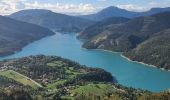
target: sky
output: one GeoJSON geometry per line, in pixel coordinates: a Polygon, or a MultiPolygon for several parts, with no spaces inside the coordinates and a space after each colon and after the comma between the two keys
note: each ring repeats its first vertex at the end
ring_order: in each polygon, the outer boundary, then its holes
{"type": "Polygon", "coordinates": [[[51,10],[55,12],[69,14],[87,14],[94,13],[101,10],[102,9],[111,6],[115,6],[121,8],[126,9],[130,11],[135,11],[139,12],[149,10],[150,8],[157,7],[162,7],[160,8],[166,7],[170,7],[170,0],[0,0],[0,15],[7,15],[21,10],[28,9],[46,9],[51,10]]]}

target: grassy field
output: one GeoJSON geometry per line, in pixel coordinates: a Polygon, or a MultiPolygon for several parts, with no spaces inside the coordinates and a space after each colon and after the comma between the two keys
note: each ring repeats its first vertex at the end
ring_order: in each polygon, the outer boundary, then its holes
{"type": "Polygon", "coordinates": [[[48,83],[47,88],[51,89],[56,88],[56,86],[64,84],[67,80],[72,79],[75,77],[77,77],[75,76],[81,73],[79,73],[74,71],[69,68],[70,69],[65,68],[66,73],[70,75],[65,79],[57,81],[51,84],[49,84],[48,83]]]}
{"type": "Polygon", "coordinates": [[[65,65],[66,64],[61,61],[55,61],[51,63],[47,63],[47,66],[52,67],[61,67],[65,65]]]}
{"type": "Polygon", "coordinates": [[[59,80],[61,81],[57,81],[52,84],[49,84],[48,83],[47,88],[52,89],[57,88],[55,87],[61,84],[63,84],[67,81],[65,80],[59,80]]]}
{"type": "Polygon", "coordinates": [[[2,71],[1,70],[0,75],[13,79],[18,82],[24,84],[22,85],[27,85],[33,87],[31,88],[37,89],[39,86],[33,81],[25,76],[22,75],[12,70],[5,70],[7,71],[2,71]]]}
{"type": "Polygon", "coordinates": [[[82,74],[78,72],[73,69],[73,67],[63,67],[65,66],[67,65],[61,61],[55,61],[51,63],[47,63],[47,66],[52,67],[62,67],[64,68],[65,72],[68,76],[64,79],[57,81],[51,84],[49,84],[48,83],[47,88],[52,89],[56,88],[56,86],[64,84],[67,80],[72,79],[75,77],[79,74],[82,74]]]}
{"type": "Polygon", "coordinates": [[[103,96],[106,94],[115,92],[116,90],[112,85],[108,84],[90,84],[83,86],[79,86],[75,89],[70,91],[71,93],[77,95],[82,94],[87,95],[91,94],[89,95],[103,96]]]}

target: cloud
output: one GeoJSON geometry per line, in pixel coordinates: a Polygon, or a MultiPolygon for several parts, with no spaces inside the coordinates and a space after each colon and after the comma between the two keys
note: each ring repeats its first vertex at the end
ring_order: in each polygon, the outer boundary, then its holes
{"type": "Polygon", "coordinates": [[[130,4],[126,4],[122,5],[116,5],[117,7],[131,11],[140,11],[138,12],[142,11],[145,11],[149,9],[149,8],[136,5],[130,4]]]}
{"type": "Polygon", "coordinates": [[[116,5],[117,7],[131,11],[140,11],[138,12],[146,11],[152,8],[159,8],[170,7],[170,0],[162,0],[162,2],[159,2],[155,0],[156,1],[152,0],[148,0],[148,3],[144,5],[130,4],[129,4],[116,5]]]}
{"type": "Polygon", "coordinates": [[[95,11],[96,8],[92,5],[90,4],[85,4],[81,3],[77,5],[73,4],[63,4],[57,3],[53,4],[49,3],[40,3],[36,1],[33,3],[25,3],[26,9],[48,9],[56,12],[67,13],[72,13],[70,12],[79,13],[90,13],[94,11],[95,11]]]}
{"type": "Polygon", "coordinates": [[[17,10],[21,7],[25,5],[22,3],[24,0],[0,0],[0,13],[2,14],[6,14],[11,13],[17,10]]]}
{"type": "Polygon", "coordinates": [[[91,4],[86,4],[82,3],[75,5],[77,4],[67,4],[53,3],[55,4],[49,3],[41,3],[37,1],[31,2],[33,3],[27,2],[26,1],[28,0],[0,0],[0,14],[4,15],[13,13],[14,12],[25,9],[46,9],[51,10],[55,12],[66,13],[78,13],[85,14],[94,12],[97,9],[91,4]]]}
{"type": "MultiPolygon", "coordinates": [[[[103,6],[93,7],[95,6],[89,3],[72,4],[68,3],[58,3],[57,0],[56,1],[56,3],[44,3],[39,1],[34,0],[34,2],[30,2],[30,0],[0,0],[0,14],[3,15],[10,14],[20,10],[27,9],[46,9],[51,10],[55,12],[71,14],[86,14],[93,13],[99,10],[102,10],[100,9],[104,7],[103,6]]],[[[147,0],[148,2],[148,3],[144,5],[136,4],[125,4],[115,5],[120,8],[125,9],[132,11],[144,11],[148,10],[153,7],[166,7],[170,6],[170,0],[162,0],[162,2],[155,1],[151,0],[147,0]]],[[[110,1],[108,0],[96,0],[101,2],[103,1],[104,2],[110,1]]]]}
{"type": "Polygon", "coordinates": [[[148,3],[150,5],[148,6],[155,7],[169,7],[170,5],[170,0],[166,0],[163,2],[157,2],[153,1],[148,3]]]}

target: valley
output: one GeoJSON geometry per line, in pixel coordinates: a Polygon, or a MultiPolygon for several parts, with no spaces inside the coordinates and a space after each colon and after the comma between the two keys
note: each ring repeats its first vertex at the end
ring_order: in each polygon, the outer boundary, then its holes
{"type": "MultiPolygon", "coordinates": [[[[98,12],[86,15],[69,15],[62,13],[54,12],[53,10],[41,9],[27,9],[19,10],[9,15],[0,16],[0,100],[169,100],[170,96],[170,19],[170,7],[160,8],[151,8],[150,10],[139,12],[132,11],[113,6],[112,6],[99,10],[98,12]]],[[[85,5],[84,10],[91,5],[85,5]]],[[[72,9],[76,9],[74,5],[71,5],[72,9]]],[[[36,1],[34,6],[38,4],[36,1]]],[[[43,6],[51,6],[50,4],[43,6]]],[[[57,6],[61,6],[58,3],[57,6]]]]}
{"type": "Polygon", "coordinates": [[[1,60],[6,59],[17,58],[24,57],[32,55],[37,55],[41,54],[48,55],[53,55],[60,56],[64,58],[70,59],[74,61],[81,63],[79,64],[90,66],[94,68],[101,68],[109,72],[114,76],[115,76],[119,84],[129,87],[138,88],[149,90],[154,92],[158,92],[166,90],[170,87],[169,83],[170,77],[170,73],[167,71],[165,71],[145,65],[129,61],[121,57],[121,53],[116,53],[108,52],[100,50],[89,50],[83,49],[81,48],[82,42],[77,39],[76,40],[76,35],[73,33],[68,34],[64,34],[56,32],[56,34],[52,36],[48,37],[46,37],[31,44],[25,47],[24,47],[22,51],[9,56],[3,57],[1,57],[1,60]]]}

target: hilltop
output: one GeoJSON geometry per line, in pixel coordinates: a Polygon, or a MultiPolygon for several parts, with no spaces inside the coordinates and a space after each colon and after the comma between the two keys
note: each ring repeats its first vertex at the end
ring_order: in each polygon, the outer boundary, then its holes
{"type": "Polygon", "coordinates": [[[72,16],[67,15],[53,12],[49,10],[39,9],[30,9],[28,10],[23,10],[12,14],[8,16],[8,17],[21,21],[34,24],[42,26],[48,28],[52,30],[63,32],[78,32],[82,30],[88,26],[94,23],[94,21],[91,21],[87,19],[83,19],[78,17],[72,16]]]}

